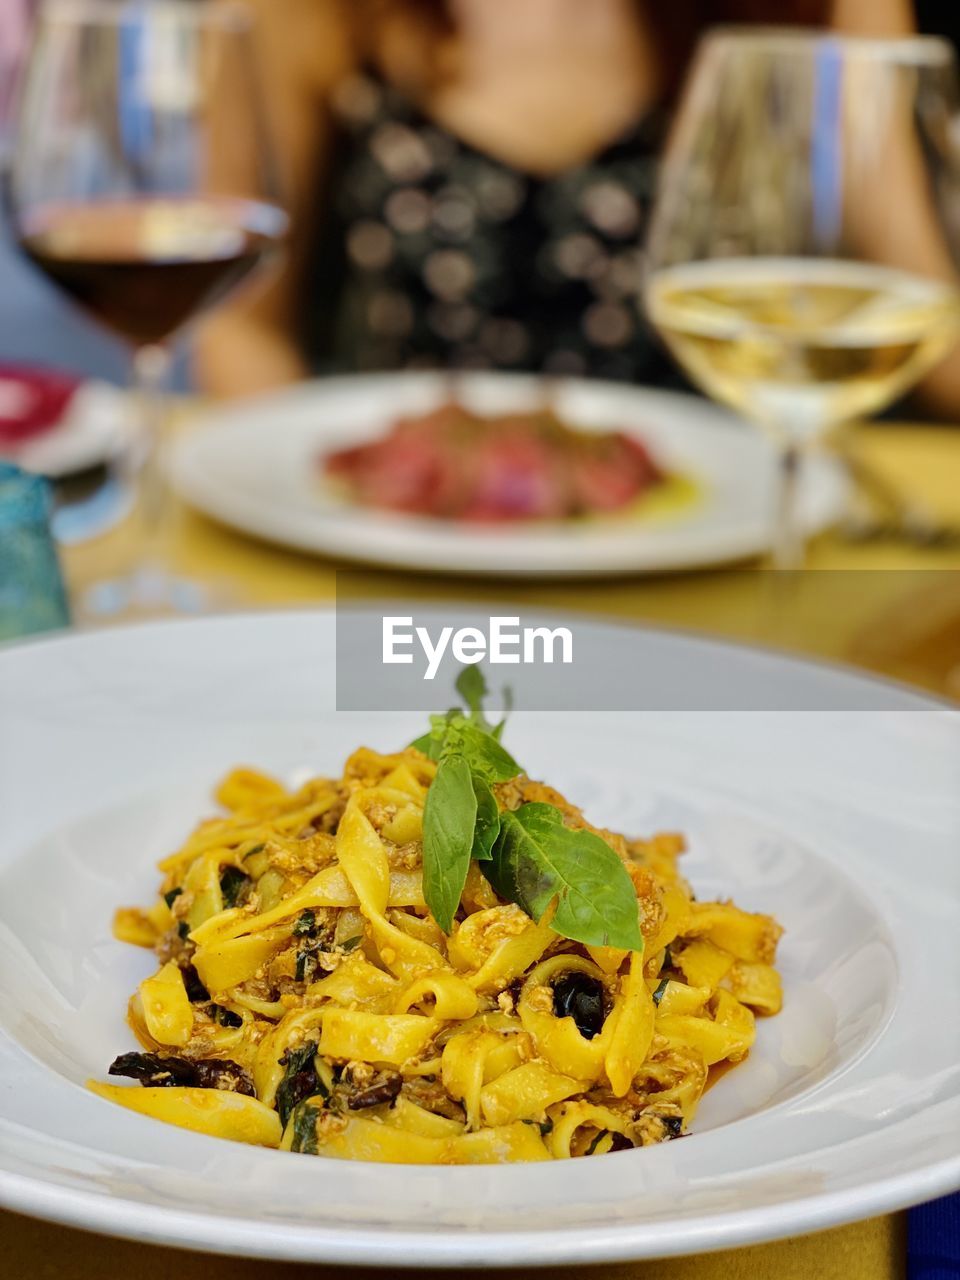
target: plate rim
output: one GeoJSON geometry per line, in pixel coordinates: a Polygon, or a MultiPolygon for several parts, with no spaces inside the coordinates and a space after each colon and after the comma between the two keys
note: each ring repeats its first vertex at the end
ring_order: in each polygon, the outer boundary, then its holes
{"type": "MultiPolygon", "coordinates": [[[[842,659],[791,649],[782,649],[773,644],[647,618],[633,619],[619,615],[574,606],[569,608],[537,605],[532,611],[539,618],[559,621],[570,618],[588,625],[630,632],[650,632],[660,638],[672,636],[708,647],[756,655],[792,666],[813,668],[866,685],[873,685],[894,693],[916,705],[899,707],[895,710],[940,710],[960,715],[960,703],[899,678],[860,667],[842,659]]],[[[115,636],[154,630],[246,622],[265,622],[298,616],[335,615],[342,609],[334,599],[295,603],[288,607],[272,605],[262,609],[254,606],[214,614],[185,617],[167,617],[125,622],[105,627],[62,627],[0,641],[0,665],[11,655],[48,646],[69,645],[104,635],[115,636]]],[[[462,595],[440,598],[410,596],[403,601],[405,606],[453,610],[475,608],[475,602],[462,595]]],[[[371,610],[381,604],[394,604],[394,597],[386,596],[380,601],[352,600],[351,608],[371,610]]],[[[484,601],[491,613],[516,607],[516,602],[493,599],[484,601]]]]}
{"type": "Polygon", "coordinates": [[[85,1190],[57,1188],[29,1176],[0,1172],[0,1204],[11,1211],[97,1233],[169,1247],[189,1248],[212,1254],[322,1264],[390,1267],[402,1270],[456,1266],[471,1269],[588,1265],[698,1255],[810,1234],[904,1209],[960,1190],[960,1154],[917,1172],[893,1175],[847,1189],[823,1193],[777,1205],[776,1221],[768,1206],[700,1216],[680,1232],[674,1224],[652,1230],[649,1223],[570,1228],[552,1233],[468,1230],[440,1233],[393,1230],[367,1238],[364,1229],[352,1223],[339,1227],[285,1224],[265,1232],[262,1223],[120,1199],[105,1199],[85,1190]],[[401,1244],[410,1260],[395,1255],[401,1244]],[[223,1234],[228,1223],[234,1240],[223,1234]]]}

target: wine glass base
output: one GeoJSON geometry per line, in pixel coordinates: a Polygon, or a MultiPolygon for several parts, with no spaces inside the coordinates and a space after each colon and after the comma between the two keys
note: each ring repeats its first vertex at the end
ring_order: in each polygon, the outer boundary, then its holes
{"type": "Polygon", "coordinates": [[[204,583],[173,574],[162,567],[140,567],[131,575],[98,582],[84,593],[77,608],[78,622],[101,626],[113,622],[196,616],[222,610],[227,604],[222,594],[204,583]]]}

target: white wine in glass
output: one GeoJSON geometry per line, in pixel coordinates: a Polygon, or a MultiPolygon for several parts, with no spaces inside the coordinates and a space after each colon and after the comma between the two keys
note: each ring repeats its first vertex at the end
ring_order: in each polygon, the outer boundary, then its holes
{"type": "Polygon", "coordinates": [[[950,130],[945,127],[956,105],[956,75],[950,48],[936,40],[862,41],[746,29],[710,35],[701,49],[668,155],[651,231],[645,298],[649,316],[680,364],[706,392],[775,434],[781,448],[783,476],[774,542],[777,567],[793,568],[801,562],[802,542],[796,505],[797,475],[803,450],[838,424],[879,411],[908,390],[948,353],[960,334],[960,301],[948,248],[951,230],[936,196],[958,180],[950,130]],[[886,192],[881,211],[871,203],[886,192]]]}

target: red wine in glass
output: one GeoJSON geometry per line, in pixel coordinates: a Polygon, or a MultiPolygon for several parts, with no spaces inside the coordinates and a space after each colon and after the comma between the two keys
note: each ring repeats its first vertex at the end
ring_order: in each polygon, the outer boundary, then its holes
{"type": "Polygon", "coordinates": [[[23,250],[51,280],[105,326],[139,347],[160,344],[188,321],[215,304],[275,250],[286,229],[286,217],[275,205],[231,198],[191,197],[179,199],[142,197],[87,203],[56,204],[28,211],[20,220],[19,237],[23,250]]]}

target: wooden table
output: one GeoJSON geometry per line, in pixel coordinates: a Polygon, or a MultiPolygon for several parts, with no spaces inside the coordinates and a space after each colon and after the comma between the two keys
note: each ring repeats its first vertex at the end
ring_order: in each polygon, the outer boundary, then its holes
{"type": "MultiPolygon", "coordinates": [[[[721,571],[575,583],[553,580],[531,583],[452,580],[413,574],[370,571],[359,585],[364,594],[484,601],[521,601],[531,607],[571,609],[619,618],[692,628],[783,647],[884,672],[960,699],[960,548],[936,551],[884,544],[852,545],[831,533],[814,541],[807,569],[781,598],[784,603],[776,612],[769,608],[768,576],[754,566],[721,571]]],[[[700,1257],[592,1269],[590,1274],[609,1280],[854,1280],[896,1280],[904,1274],[904,1218],[894,1215],[798,1239],[700,1257]]],[[[315,1275],[330,1280],[335,1270],[208,1257],[103,1238],[0,1214],[6,1275],[25,1280],[105,1280],[128,1276],[141,1280],[253,1280],[315,1275]]],[[[229,607],[258,608],[334,602],[337,565],[242,537],[186,510],[175,511],[168,553],[178,570],[210,583],[229,607]]],[[[960,523],[960,430],[884,425],[860,428],[852,438],[867,460],[942,515],[960,523]]],[[[67,554],[65,571],[77,590],[122,565],[130,537],[121,530],[67,554]]],[[[383,1273],[341,1271],[359,1279],[383,1273]]]]}

